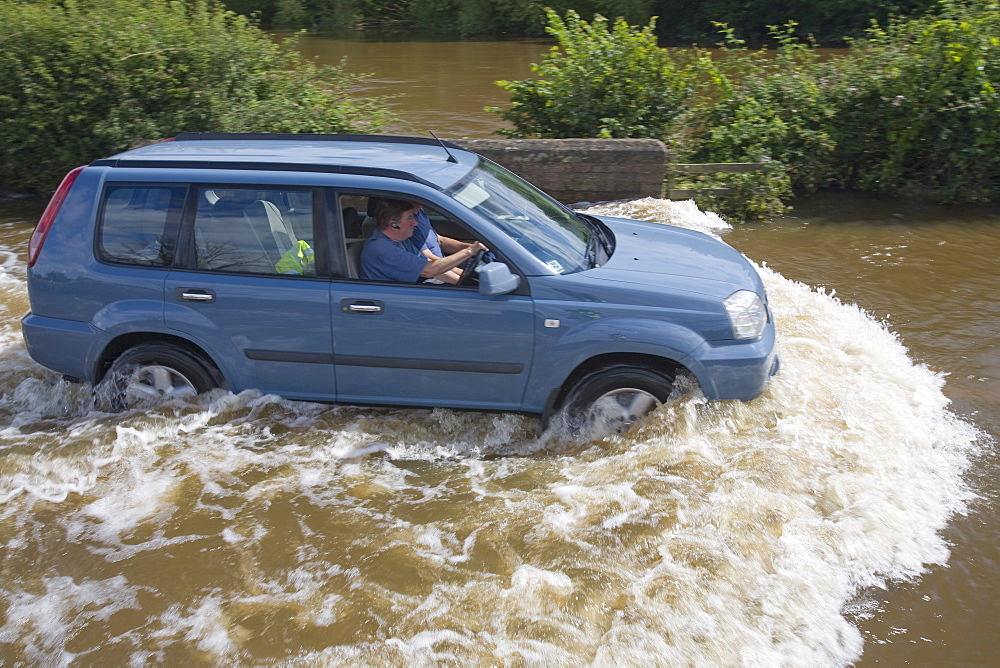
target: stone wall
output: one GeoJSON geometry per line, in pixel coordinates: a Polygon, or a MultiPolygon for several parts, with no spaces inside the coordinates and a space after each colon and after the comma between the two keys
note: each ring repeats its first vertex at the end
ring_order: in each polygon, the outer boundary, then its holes
{"type": "Polygon", "coordinates": [[[663,196],[668,151],[662,142],[652,139],[467,139],[451,141],[455,144],[478,153],[507,168],[564,203],[589,202],[663,196]]]}

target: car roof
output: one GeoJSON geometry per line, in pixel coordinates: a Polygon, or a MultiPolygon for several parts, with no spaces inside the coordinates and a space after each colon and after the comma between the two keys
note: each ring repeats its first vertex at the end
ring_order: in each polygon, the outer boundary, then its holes
{"type": "Polygon", "coordinates": [[[99,166],[123,167],[276,170],[364,174],[402,178],[423,182],[440,189],[450,186],[467,174],[478,162],[479,156],[450,143],[431,138],[409,137],[386,135],[347,135],[184,133],[172,139],[138,148],[92,163],[99,166]]]}

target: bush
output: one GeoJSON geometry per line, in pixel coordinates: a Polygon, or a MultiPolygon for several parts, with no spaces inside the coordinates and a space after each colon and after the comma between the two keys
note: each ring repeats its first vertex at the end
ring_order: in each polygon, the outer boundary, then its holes
{"type": "Polygon", "coordinates": [[[694,162],[771,162],[774,170],[786,170],[793,188],[811,190],[827,182],[834,142],[829,135],[829,122],[836,112],[828,89],[822,84],[826,65],[819,63],[815,50],[791,36],[796,24],[791,23],[780,29],[772,29],[772,39],[779,45],[776,51],[727,49],[709,65],[710,80],[700,92],[706,103],[694,107],[686,120],[692,128],[688,158],[694,162]]]}
{"type": "Polygon", "coordinates": [[[698,203],[742,221],[784,211],[783,199],[790,197],[790,175],[781,162],[770,157],[767,139],[771,133],[764,125],[781,126],[780,119],[765,120],[762,108],[736,104],[730,110],[714,104],[721,97],[734,102],[739,80],[756,72],[766,56],[762,53],[729,57],[724,64],[715,63],[709,53],[699,49],[671,52],[658,47],[654,33],[655,19],[642,29],[631,28],[622,18],[611,24],[599,15],[590,24],[571,11],[564,22],[554,11],[549,11],[549,30],[560,42],[534,69],[539,78],[498,84],[511,92],[511,108],[496,111],[515,128],[498,132],[511,137],[535,136],[549,138],[590,137],[652,137],[667,141],[677,162],[771,161],[770,169],[755,173],[700,176],[695,183],[677,184],[703,189],[706,193],[695,198],[698,203]],[[708,194],[710,188],[727,187],[733,195],[722,198],[708,194]],[[733,133],[729,125],[742,126],[742,132],[733,133]]]}
{"type": "Polygon", "coordinates": [[[812,36],[825,45],[843,46],[845,36],[861,36],[874,19],[883,23],[892,15],[910,15],[921,14],[934,4],[934,0],[791,0],[780,2],[768,0],[657,0],[655,10],[659,15],[673,18],[669,25],[670,37],[685,45],[692,42],[713,43],[717,33],[713,27],[717,21],[725,21],[739,37],[757,44],[770,43],[771,27],[792,21],[796,23],[796,35],[802,38],[812,36]]]}
{"type": "Polygon", "coordinates": [[[140,0],[73,1],[28,3],[5,0],[0,3],[0,70],[6,73],[0,80],[0,188],[52,190],[68,169],[124,148],[134,139],[169,136],[184,131],[350,132],[379,129],[389,120],[379,100],[355,100],[350,90],[360,77],[347,74],[344,67],[319,67],[301,57],[292,43],[276,44],[246,19],[226,11],[214,2],[144,2],[140,0]]]}
{"type": "Polygon", "coordinates": [[[878,193],[930,194],[942,202],[985,202],[1000,199],[1000,95],[996,83],[1000,74],[1000,4],[995,0],[941,0],[938,13],[910,21],[894,21],[886,28],[873,27],[865,40],[852,44],[856,58],[841,63],[837,85],[839,107],[830,131],[837,144],[835,176],[845,186],[878,193]]]}
{"type": "Polygon", "coordinates": [[[994,83],[1000,70],[1000,11],[996,0],[940,1],[937,14],[907,20],[895,19],[885,28],[872,26],[866,40],[854,42],[848,56],[820,62],[813,49],[791,37],[791,26],[772,35],[780,45],[775,56],[737,51],[717,62],[716,83],[720,82],[718,101],[695,111],[692,122],[700,129],[690,140],[692,161],[772,160],[789,174],[791,187],[802,192],[822,187],[840,187],[891,195],[916,195],[944,202],[985,202],[1000,199],[1000,97],[994,83]]]}
{"type": "Polygon", "coordinates": [[[1000,96],[995,83],[1000,73],[1000,4],[995,0],[939,0],[936,13],[912,19],[893,19],[885,29],[874,25],[865,39],[853,43],[849,55],[822,60],[811,43],[798,40],[794,22],[770,31],[775,50],[747,50],[724,25],[726,41],[718,54],[696,49],[672,53],[657,47],[651,34],[653,23],[639,31],[618,20],[611,31],[602,18],[588,25],[571,12],[565,22],[550,11],[550,30],[560,43],[536,69],[538,79],[498,83],[511,92],[512,107],[499,113],[515,126],[507,135],[553,137],[657,137],[668,143],[676,162],[767,162],[769,168],[757,173],[712,175],[680,186],[702,188],[725,186],[737,195],[724,200],[699,197],[698,202],[743,220],[780,212],[793,193],[837,186],[892,195],[916,195],[944,202],[983,202],[1000,200],[1000,96]]]}
{"type": "Polygon", "coordinates": [[[511,94],[511,108],[496,111],[515,128],[502,133],[514,137],[537,136],[552,138],[583,137],[662,137],[670,132],[672,122],[682,113],[684,102],[693,89],[692,68],[679,64],[657,45],[654,20],[640,30],[633,30],[623,18],[610,22],[598,14],[590,24],[573,11],[568,12],[565,21],[554,11],[548,9],[549,31],[559,42],[532,70],[539,75],[535,79],[497,82],[511,94]]]}

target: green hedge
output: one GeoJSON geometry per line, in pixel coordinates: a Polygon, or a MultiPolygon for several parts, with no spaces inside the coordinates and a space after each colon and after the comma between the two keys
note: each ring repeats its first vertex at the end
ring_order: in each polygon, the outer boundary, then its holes
{"type": "Polygon", "coordinates": [[[915,19],[891,21],[886,28],[872,27],[864,40],[853,42],[849,56],[821,61],[813,49],[778,31],[779,54],[737,51],[717,65],[724,82],[718,102],[698,109],[692,117],[697,130],[687,144],[693,161],[770,159],[788,171],[794,189],[808,191],[823,187],[839,187],[892,195],[915,195],[943,202],[983,202],[1000,200],[1000,97],[996,84],[1000,70],[1000,5],[994,0],[940,0],[936,13],[915,19]]]}
{"type": "Polygon", "coordinates": [[[293,43],[277,44],[246,19],[225,10],[216,2],[148,2],[141,0],[106,0],[27,3],[7,0],[0,2],[0,151],[0,190],[52,190],[68,169],[125,148],[134,139],[169,136],[184,131],[350,132],[379,130],[389,119],[380,101],[356,99],[350,92],[358,77],[346,74],[343,67],[321,68],[302,58],[293,43]]]}
{"type": "Polygon", "coordinates": [[[685,45],[695,42],[714,44],[716,35],[715,22],[724,22],[733,29],[733,34],[741,39],[758,44],[769,40],[772,26],[796,22],[795,35],[804,38],[810,37],[825,45],[843,46],[844,36],[861,36],[873,20],[883,24],[893,16],[918,16],[935,4],[935,0],[783,0],[779,2],[772,0],[657,0],[654,10],[662,19],[670,18],[669,23],[664,22],[665,33],[677,43],[685,45]]]}
{"type": "Polygon", "coordinates": [[[834,176],[846,186],[883,193],[933,193],[936,199],[947,202],[984,202],[1000,200],[1000,4],[995,0],[972,0],[967,3],[943,0],[937,14],[909,22],[893,22],[886,29],[873,28],[864,40],[854,44],[855,59],[847,60],[836,70],[840,76],[838,114],[831,124],[831,134],[837,146],[834,176]]]}
{"type": "Polygon", "coordinates": [[[605,42],[611,35],[603,18],[589,24],[571,15],[567,22],[550,15],[550,32],[559,39],[559,47],[544,58],[532,80],[498,83],[512,92],[512,107],[497,111],[515,127],[509,134],[541,137],[658,136],[667,142],[679,162],[766,162],[770,167],[760,173],[712,176],[699,185],[732,187],[742,195],[728,203],[700,201],[746,220],[779,212],[793,192],[838,187],[894,195],[915,195],[943,202],[983,202],[1000,200],[1000,6],[996,0],[940,0],[934,13],[908,20],[894,19],[885,27],[871,27],[864,40],[853,41],[848,55],[823,60],[813,44],[797,39],[795,23],[773,29],[769,40],[779,46],[773,51],[745,49],[731,29],[723,26],[724,48],[713,53],[705,50],[663,51],[666,59],[657,58],[646,38],[653,25],[629,29],[616,39],[638,45],[635,51],[607,49],[605,42]],[[641,81],[640,89],[618,94],[623,81],[641,81]],[[661,95],[673,112],[664,115],[663,106],[649,103],[661,95]],[[574,84],[586,90],[586,96],[572,94],[574,84]]]}

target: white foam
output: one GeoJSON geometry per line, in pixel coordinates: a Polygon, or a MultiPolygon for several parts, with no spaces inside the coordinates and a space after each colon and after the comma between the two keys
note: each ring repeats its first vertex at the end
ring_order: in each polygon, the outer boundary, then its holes
{"type": "Polygon", "coordinates": [[[172,605],[160,618],[162,629],[153,631],[150,635],[153,640],[167,640],[175,638],[180,630],[184,640],[201,651],[220,658],[232,655],[236,648],[228,630],[233,626],[232,621],[223,608],[223,603],[219,596],[208,596],[197,602],[195,606],[187,607],[180,605],[172,605]]]}
{"type": "MultiPolygon", "coordinates": [[[[79,581],[67,576],[43,578],[40,591],[11,592],[4,587],[4,598],[7,604],[5,612],[6,623],[0,630],[0,642],[15,643],[23,648],[23,655],[36,665],[71,665],[78,654],[65,649],[84,626],[105,623],[114,615],[124,610],[140,610],[141,606],[138,597],[143,588],[130,585],[124,576],[114,576],[103,580],[89,579],[79,581]]],[[[114,638],[104,638],[108,645],[114,645],[114,638]]]]}
{"type": "Polygon", "coordinates": [[[606,203],[590,206],[580,210],[585,213],[667,224],[703,232],[717,237],[721,234],[732,229],[731,225],[714,212],[706,212],[699,209],[693,200],[681,201],[672,201],[653,198],[644,198],[640,199],[606,203]]]}

